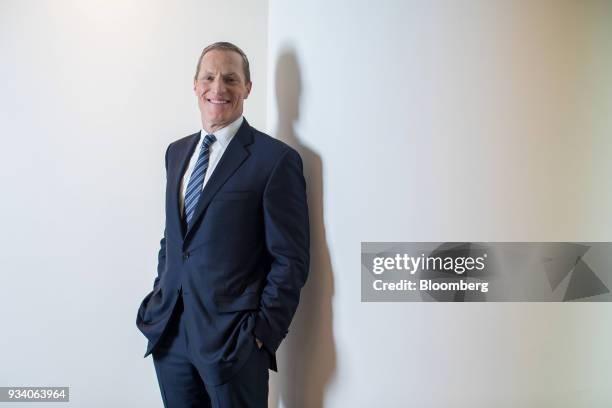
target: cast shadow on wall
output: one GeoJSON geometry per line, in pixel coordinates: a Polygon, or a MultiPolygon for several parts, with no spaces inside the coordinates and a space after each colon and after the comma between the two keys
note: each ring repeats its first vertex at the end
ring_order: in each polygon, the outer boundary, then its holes
{"type": "Polygon", "coordinates": [[[276,62],[275,87],[278,117],[277,124],[274,135],[298,151],[302,158],[307,188],[310,224],[310,270],[308,280],[301,293],[300,303],[290,327],[289,332],[279,351],[279,374],[273,377],[270,386],[270,407],[313,408],[323,408],[324,393],[336,369],[336,351],[333,330],[332,298],[334,293],[332,264],[326,239],[324,220],[322,165],[321,157],[303,142],[308,139],[307,135],[298,135],[293,127],[299,118],[299,113],[302,84],[298,60],[292,48],[284,48],[279,54],[276,62]]]}

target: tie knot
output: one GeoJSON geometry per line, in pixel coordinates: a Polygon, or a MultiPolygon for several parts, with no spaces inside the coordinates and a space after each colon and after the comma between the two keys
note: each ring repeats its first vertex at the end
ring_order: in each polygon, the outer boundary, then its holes
{"type": "Polygon", "coordinates": [[[203,147],[207,148],[211,145],[216,141],[216,138],[214,134],[207,134],[204,139],[203,143],[203,147]]]}

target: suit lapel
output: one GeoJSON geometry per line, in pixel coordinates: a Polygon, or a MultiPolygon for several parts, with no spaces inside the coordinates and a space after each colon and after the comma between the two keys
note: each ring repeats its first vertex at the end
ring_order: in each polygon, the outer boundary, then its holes
{"type": "Polygon", "coordinates": [[[184,223],[182,220],[179,203],[179,193],[181,184],[181,180],[187,168],[190,159],[194,151],[199,140],[200,131],[188,137],[183,143],[177,144],[176,150],[175,159],[169,162],[169,170],[170,182],[168,194],[169,194],[169,208],[170,212],[166,215],[174,218],[170,224],[177,227],[176,233],[182,238],[184,237],[185,229],[184,223]]]}
{"type": "Polygon", "coordinates": [[[253,138],[251,128],[245,118],[242,124],[236,134],[227,147],[224,153],[205,186],[198,200],[194,214],[185,234],[185,242],[193,229],[193,227],[198,221],[214,196],[221,187],[243,162],[250,155],[245,146],[251,143],[253,138]]]}

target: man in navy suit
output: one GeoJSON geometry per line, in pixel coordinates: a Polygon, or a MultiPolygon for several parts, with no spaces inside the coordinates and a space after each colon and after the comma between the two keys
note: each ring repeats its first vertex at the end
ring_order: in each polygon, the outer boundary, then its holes
{"type": "Polygon", "coordinates": [[[299,302],[300,291],[306,281],[309,267],[309,225],[305,183],[300,155],[287,145],[251,127],[243,116],[243,101],[249,96],[251,84],[248,59],[241,49],[230,43],[216,43],[204,48],[197,65],[194,85],[202,120],[202,130],[171,143],[165,153],[166,175],[166,219],[164,235],[160,243],[157,272],[152,291],[143,300],[137,314],[137,326],[149,341],[145,356],[152,355],[165,407],[266,407],[268,395],[268,369],[277,370],[275,353],[286,334],[299,302]]]}

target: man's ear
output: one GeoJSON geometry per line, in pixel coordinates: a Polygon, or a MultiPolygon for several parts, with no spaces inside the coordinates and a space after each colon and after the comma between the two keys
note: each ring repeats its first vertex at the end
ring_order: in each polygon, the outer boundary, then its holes
{"type": "Polygon", "coordinates": [[[247,99],[251,91],[252,87],[252,83],[250,80],[246,85],[247,91],[245,97],[244,95],[244,99],[247,99]]]}

